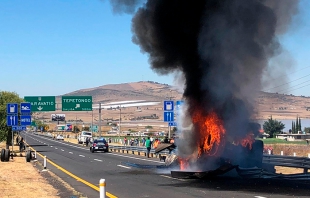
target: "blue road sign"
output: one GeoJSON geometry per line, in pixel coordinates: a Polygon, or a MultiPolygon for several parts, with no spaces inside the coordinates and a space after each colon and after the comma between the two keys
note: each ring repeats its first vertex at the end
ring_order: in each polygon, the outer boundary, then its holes
{"type": "Polygon", "coordinates": [[[41,128],[41,131],[43,131],[43,127],[41,126],[40,130],[41,128]]]}
{"type": "Polygon", "coordinates": [[[174,101],[164,101],[164,111],[173,111],[174,109],[174,101]]]}
{"type": "Polygon", "coordinates": [[[182,105],[184,104],[184,101],[176,101],[176,110],[180,110],[182,105]]]}
{"type": "Polygon", "coordinates": [[[31,115],[21,115],[20,118],[20,125],[27,125],[25,126],[30,125],[31,125],[31,115]]]}
{"type": "Polygon", "coordinates": [[[7,114],[18,114],[18,104],[16,103],[8,103],[7,106],[7,114]]]}
{"type": "Polygon", "coordinates": [[[177,123],[175,122],[169,122],[168,125],[171,126],[177,126],[177,123]]]}
{"type": "Polygon", "coordinates": [[[164,112],[164,122],[173,122],[174,120],[174,112],[167,111],[169,112],[164,112]]]}
{"type": "Polygon", "coordinates": [[[7,126],[13,126],[18,125],[18,116],[16,115],[7,115],[7,126]]]}
{"type": "Polygon", "coordinates": [[[20,103],[20,113],[23,114],[30,114],[31,112],[31,103],[27,102],[24,102],[20,103]]]}
{"type": "Polygon", "coordinates": [[[26,126],[12,126],[12,130],[15,131],[25,131],[26,130],[26,126]]]}

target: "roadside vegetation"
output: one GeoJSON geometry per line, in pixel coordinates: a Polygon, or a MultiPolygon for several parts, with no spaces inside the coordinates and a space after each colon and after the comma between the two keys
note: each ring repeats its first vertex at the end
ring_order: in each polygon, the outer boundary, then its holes
{"type": "Polygon", "coordinates": [[[256,138],[263,141],[265,145],[266,144],[290,144],[294,145],[292,144],[303,145],[307,145],[306,141],[288,141],[280,139],[274,138],[268,138],[264,139],[260,138],[256,138]]]}

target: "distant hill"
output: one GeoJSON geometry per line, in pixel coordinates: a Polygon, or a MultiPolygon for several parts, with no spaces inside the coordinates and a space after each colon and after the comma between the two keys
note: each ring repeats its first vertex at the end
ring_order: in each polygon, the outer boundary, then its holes
{"type": "Polygon", "coordinates": [[[177,90],[176,87],[171,86],[167,84],[162,84],[157,82],[149,81],[142,81],[138,82],[127,83],[117,84],[110,84],[97,87],[93,88],[83,89],[71,92],[64,95],[86,95],[93,96],[93,101],[97,103],[100,102],[104,103],[111,102],[133,100],[159,101],[161,101],[169,99],[178,100],[182,98],[182,93],[177,90]]]}
{"type": "MultiPolygon", "coordinates": [[[[138,100],[155,101],[161,101],[169,99],[176,100],[180,100],[182,97],[182,93],[177,88],[170,85],[151,81],[139,81],[141,82],[136,82],[117,84],[110,84],[92,88],[77,90],[64,95],[88,95],[93,96],[93,103],[104,103],[122,101],[138,100]]],[[[256,102],[255,108],[256,114],[254,115],[255,119],[267,119],[272,115],[276,119],[294,119],[297,115],[303,118],[310,118],[310,97],[288,95],[273,93],[260,92],[256,102]]]]}

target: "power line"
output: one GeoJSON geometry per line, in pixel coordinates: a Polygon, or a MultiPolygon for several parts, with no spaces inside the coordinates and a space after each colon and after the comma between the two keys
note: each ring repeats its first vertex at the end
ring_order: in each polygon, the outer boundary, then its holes
{"type": "MultiPolygon", "coordinates": [[[[291,74],[293,74],[308,68],[310,68],[310,66],[306,67],[305,67],[301,69],[290,73],[291,74]]],[[[280,76],[278,77],[277,77],[273,79],[268,80],[267,82],[273,81],[278,79],[284,76],[280,76]]]]}
{"type": "MultiPolygon", "coordinates": [[[[292,88],[296,87],[305,83],[309,82],[310,80],[306,80],[308,81],[305,81],[296,85],[292,86],[289,88],[278,91],[278,92],[287,91],[285,90],[290,90],[292,88]]],[[[294,88],[293,90],[295,90],[294,88]]]]}
{"type": "Polygon", "coordinates": [[[310,76],[310,74],[307,75],[302,77],[301,77],[297,79],[291,81],[283,84],[281,85],[276,86],[272,88],[265,90],[262,91],[267,92],[276,88],[286,85],[299,80],[304,78],[310,76]]]}
{"type": "MultiPolygon", "coordinates": [[[[302,88],[309,86],[310,86],[310,84],[307,84],[307,85],[300,87],[289,91],[292,91],[302,88]]],[[[288,92],[285,94],[290,94],[288,92]]]]}

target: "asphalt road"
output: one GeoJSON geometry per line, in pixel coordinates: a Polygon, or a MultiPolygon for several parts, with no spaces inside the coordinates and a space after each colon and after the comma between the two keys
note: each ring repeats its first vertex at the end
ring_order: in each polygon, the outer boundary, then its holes
{"type": "MultiPolygon", "coordinates": [[[[300,197],[310,197],[309,182],[297,182],[282,180],[260,179],[243,179],[224,176],[211,179],[190,179],[188,180],[171,178],[169,169],[157,168],[164,164],[154,157],[149,159],[141,156],[117,153],[91,153],[88,148],[66,142],[54,140],[40,136],[22,133],[27,143],[43,155],[65,169],[83,179],[97,186],[102,178],[106,180],[107,186],[106,191],[120,198],[160,197],[179,198],[191,198],[206,197],[211,198],[228,197],[236,197],[245,198],[249,197],[260,198],[267,198],[300,197]]],[[[89,197],[99,197],[99,192],[72,178],[48,163],[47,168],[62,178],[78,191],[83,193],[89,197]]],[[[38,158],[40,162],[43,158],[38,158]]]]}

